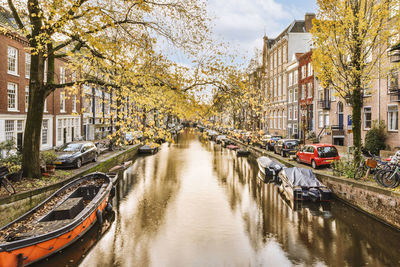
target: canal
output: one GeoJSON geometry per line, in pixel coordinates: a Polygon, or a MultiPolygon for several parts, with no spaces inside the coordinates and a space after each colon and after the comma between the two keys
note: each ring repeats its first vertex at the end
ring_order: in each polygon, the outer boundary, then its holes
{"type": "Polygon", "coordinates": [[[258,177],[258,168],[254,158],[237,158],[234,152],[208,141],[201,141],[192,128],[187,130],[179,136],[177,144],[164,144],[157,154],[138,158],[132,166],[126,170],[118,186],[114,204],[115,212],[99,231],[95,229],[68,249],[39,264],[43,266],[67,265],[72,266],[259,266],[400,266],[400,236],[399,232],[338,201],[322,205],[307,203],[292,204],[283,198],[274,184],[265,184],[258,177]]]}

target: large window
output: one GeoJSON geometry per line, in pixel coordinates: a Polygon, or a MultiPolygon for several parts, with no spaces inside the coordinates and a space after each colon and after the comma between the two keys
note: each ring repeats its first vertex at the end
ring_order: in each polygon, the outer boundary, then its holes
{"type": "Polygon", "coordinates": [[[276,128],[281,129],[281,111],[278,111],[278,127],[276,128]]]}
{"type": "Polygon", "coordinates": [[[293,90],[291,88],[288,93],[288,103],[292,103],[292,99],[293,95],[291,94],[293,94],[293,90]]]}
{"type": "Polygon", "coordinates": [[[65,92],[60,92],[60,112],[65,112],[65,92]]]}
{"type": "Polygon", "coordinates": [[[293,76],[293,85],[296,85],[298,82],[298,70],[295,70],[293,76]]]}
{"type": "Polygon", "coordinates": [[[288,110],[288,120],[292,120],[293,111],[292,107],[289,107],[288,110]]]}
{"type": "Polygon", "coordinates": [[[286,52],[287,48],[285,44],[282,48],[282,53],[283,63],[286,63],[287,61],[287,53],[286,52]]]}
{"type": "Polygon", "coordinates": [[[31,59],[31,55],[29,53],[25,53],[25,76],[28,80],[30,77],[30,73],[31,59]]]}
{"type": "Polygon", "coordinates": [[[371,107],[364,107],[363,112],[364,110],[364,129],[370,129],[372,125],[372,114],[371,107]]]}
{"type": "Polygon", "coordinates": [[[58,119],[57,122],[57,141],[62,141],[62,119],[58,119]]]}
{"type": "Polygon", "coordinates": [[[296,106],[294,107],[293,118],[295,120],[297,120],[298,112],[298,107],[296,106]]]}
{"type": "Polygon", "coordinates": [[[281,84],[282,76],[279,76],[278,79],[278,96],[281,96],[282,95],[281,91],[282,93],[282,89],[281,85],[282,83],[281,84]]]}
{"type": "Polygon", "coordinates": [[[307,97],[310,98],[312,97],[312,83],[308,83],[307,86],[307,97]]]}
{"type": "Polygon", "coordinates": [[[306,65],[303,65],[301,68],[301,78],[303,79],[307,77],[306,70],[307,70],[306,65]]]}
{"type": "Polygon", "coordinates": [[[76,95],[73,95],[72,100],[72,112],[76,112],[77,103],[76,102],[76,95]]]}
{"type": "Polygon", "coordinates": [[[29,86],[26,86],[25,91],[25,109],[26,113],[28,111],[29,101],[29,86]]]}
{"type": "Polygon", "coordinates": [[[17,49],[13,47],[8,47],[8,72],[9,74],[18,75],[18,49],[17,49]]]}
{"type": "Polygon", "coordinates": [[[396,105],[389,105],[388,108],[388,131],[398,131],[398,106],[396,105]]]}
{"type": "Polygon", "coordinates": [[[293,102],[297,102],[298,100],[298,88],[297,87],[294,89],[293,102]]]}
{"type": "Polygon", "coordinates": [[[42,145],[47,145],[48,143],[48,121],[47,119],[42,121],[42,145]]]}
{"type": "Polygon", "coordinates": [[[325,126],[329,126],[330,124],[330,116],[329,112],[325,112],[324,116],[325,126]]]}
{"type": "Polygon", "coordinates": [[[306,86],[304,83],[301,88],[301,99],[304,100],[306,96],[306,86]]]}
{"type": "Polygon", "coordinates": [[[319,128],[323,128],[324,124],[323,126],[324,122],[324,118],[323,111],[319,111],[318,114],[318,126],[319,128]]]}
{"type": "Polygon", "coordinates": [[[283,74],[282,79],[283,79],[282,81],[283,93],[282,93],[284,97],[286,94],[287,90],[286,81],[287,77],[286,74],[283,74]]]}
{"type": "Polygon", "coordinates": [[[7,90],[8,96],[8,110],[11,111],[17,111],[18,109],[18,85],[14,83],[10,83],[9,81],[7,90]]]}
{"type": "Polygon", "coordinates": [[[13,140],[15,135],[15,121],[13,120],[5,120],[5,136],[6,140],[13,140]]]}
{"type": "Polygon", "coordinates": [[[293,84],[293,72],[290,72],[288,75],[288,86],[292,86],[293,84]]]}
{"type": "Polygon", "coordinates": [[[65,69],[64,67],[60,67],[60,84],[64,84],[65,82],[65,69]]]}

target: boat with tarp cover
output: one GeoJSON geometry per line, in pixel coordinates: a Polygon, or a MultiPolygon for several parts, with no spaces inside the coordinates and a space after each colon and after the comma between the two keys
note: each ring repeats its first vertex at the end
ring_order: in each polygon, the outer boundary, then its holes
{"type": "Polygon", "coordinates": [[[292,200],[296,201],[307,200],[311,200],[315,202],[320,201],[330,201],[332,197],[331,191],[317,179],[313,172],[309,169],[294,167],[292,168],[285,168],[279,173],[279,177],[281,181],[281,188],[284,193],[292,200]]]}
{"type": "Polygon", "coordinates": [[[151,145],[144,145],[139,148],[138,153],[141,154],[153,154],[157,152],[159,148],[158,147],[158,146],[154,144],[149,144],[151,145]]]}
{"type": "Polygon", "coordinates": [[[45,258],[68,246],[78,239],[93,226],[96,222],[103,223],[103,213],[112,211],[112,207],[110,202],[115,193],[113,185],[113,180],[117,178],[103,173],[91,173],[91,174],[81,177],[69,183],[58,190],[40,204],[20,217],[6,225],[0,229],[0,266],[5,267],[24,266],[45,258]]]}
{"type": "Polygon", "coordinates": [[[271,158],[264,156],[262,156],[256,159],[260,170],[261,172],[264,176],[264,182],[271,181],[275,181],[277,182],[278,175],[279,173],[285,166],[277,161],[271,159],[271,158]]]}

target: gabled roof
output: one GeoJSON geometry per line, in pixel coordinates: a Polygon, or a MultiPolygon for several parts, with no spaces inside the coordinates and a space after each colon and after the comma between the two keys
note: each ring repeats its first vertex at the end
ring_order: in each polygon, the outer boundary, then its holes
{"type": "Polygon", "coordinates": [[[303,20],[294,20],[291,24],[274,39],[269,39],[268,42],[268,47],[271,47],[289,33],[305,33],[307,32],[305,28],[305,21],[303,20]]]}
{"type": "Polygon", "coordinates": [[[18,29],[17,24],[16,24],[14,19],[11,13],[11,12],[4,8],[5,7],[0,6],[0,24],[7,27],[11,27],[15,29],[18,29]]]}

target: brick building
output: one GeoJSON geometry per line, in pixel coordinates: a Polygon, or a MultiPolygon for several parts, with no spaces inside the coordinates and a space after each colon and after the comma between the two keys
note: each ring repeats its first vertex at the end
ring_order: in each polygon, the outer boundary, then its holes
{"type": "Polygon", "coordinates": [[[312,20],[316,15],[307,13],[304,20],[294,20],[276,39],[270,39],[264,36],[263,56],[265,93],[267,97],[267,102],[265,106],[266,120],[266,132],[270,134],[275,134],[287,136],[288,80],[288,74],[287,69],[289,65],[289,59],[291,60],[295,57],[296,53],[304,53],[310,50],[312,36],[309,32],[312,26],[312,20]]]}
{"type": "MultiPolygon", "coordinates": [[[[28,107],[30,64],[30,55],[27,50],[28,44],[27,40],[15,32],[15,33],[0,34],[0,60],[8,63],[0,65],[0,142],[7,140],[14,139],[18,146],[22,146],[27,111],[28,107]]],[[[57,89],[48,96],[45,103],[43,121],[42,126],[41,149],[48,149],[73,140],[81,136],[81,119],[79,114],[81,109],[80,104],[79,97],[75,95],[71,95],[63,89],[57,89]]],[[[73,75],[66,68],[66,61],[58,59],[55,62],[55,82],[63,83],[71,81],[73,75]]],[[[11,16],[5,9],[0,9],[0,23],[8,27],[13,26],[11,16]]]]}

